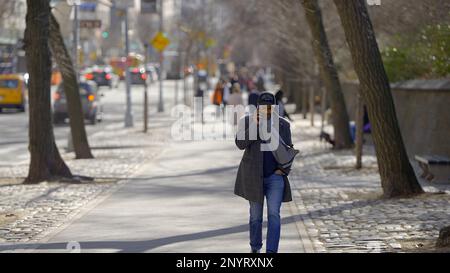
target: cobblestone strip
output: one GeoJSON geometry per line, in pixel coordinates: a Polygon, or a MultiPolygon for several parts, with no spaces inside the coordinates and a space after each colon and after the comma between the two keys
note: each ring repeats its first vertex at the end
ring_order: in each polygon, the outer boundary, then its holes
{"type": "MultiPolygon", "coordinates": [[[[363,159],[364,170],[358,171],[353,168],[354,158],[352,151],[332,151],[324,145],[318,142],[319,129],[310,128],[306,122],[300,121],[295,124],[294,135],[298,148],[303,152],[303,156],[296,161],[294,169],[291,175],[294,202],[298,210],[299,217],[303,222],[315,252],[389,252],[434,251],[433,246],[441,227],[450,225],[450,197],[448,193],[449,186],[438,188],[447,192],[442,194],[428,193],[414,198],[402,199],[381,199],[380,179],[377,171],[376,160],[372,149],[366,147],[363,159]]],[[[436,188],[429,185],[425,185],[426,192],[436,192],[436,188]]]]}
{"type": "MultiPolygon", "coordinates": [[[[318,243],[314,244],[312,239],[309,234],[310,234],[307,229],[305,225],[305,218],[300,215],[305,213],[305,211],[300,211],[299,208],[295,203],[289,203],[289,207],[291,214],[294,218],[297,230],[299,234],[301,242],[303,252],[306,253],[314,253],[319,251],[321,250],[317,250],[314,246],[318,243]]],[[[301,201],[301,199],[297,198],[298,192],[294,191],[292,196],[297,199],[295,200],[301,201]]]]}
{"type": "MultiPolygon", "coordinates": [[[[50,183],[46,182],[35,185],[12,184],[0,185],[0,244],[22,243],[26,242],[30,243],[36,242],[53,233],[91,203],[115,190],[119,181],[125,182],[146,162],[152,159],[163,150],[164,145],[169,138],[170,119],[159,117],[167,125],[151,129],[149,133],[145,135],[135,129],[124,129],[122,125],[111,126],[107,129],[92,136],[90,140],[95,159],[85,160],[74,160],[72,154],[62,154],[74,174],[95,177],[94,182],[77,184],[58,183],[54,182],[50,183]]],[[[22,177],[26,175],[27,166],[11,166],[7,168],[1,168],[0,173],[2,177],[9,175],[22,177]]]]}
{"type": "MultiPolygon", "coordinates": [[[[112,187],[113,183],[101,185],[85,184],[79,185],[41,183],[38,187],[47,189],[46,192],[35,199],[27,202],[22,206],[12,207],[8,213],[13,215],[18,219],[2,226],[2,232],[1,237],[2,241],[7,243],[16,242],[27,242],[31,240],[38,240],[47,234],[51,228],[55,228],[68,218],[72,214],[80,209],[106,190],[112,187]]],[[[24,192],[28,194],[32,194],[33,189],[26,188],[24,192]]],[[[26,197],[20,197],[21,200],[26,197]]],[[[20,187],[19,185],[14,187],[20,187]]]]}

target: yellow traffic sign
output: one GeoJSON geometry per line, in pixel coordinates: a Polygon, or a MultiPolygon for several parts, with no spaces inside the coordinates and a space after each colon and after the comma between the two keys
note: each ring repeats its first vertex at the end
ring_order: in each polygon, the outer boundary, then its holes
{"type": "Polygon", "coordinates": [[[170,40],[166,37],[164,33],[160,32],[159,31],[151,41],[151,45],[158,51],[161,52],[170,44],[170,40]]]}
{"type": "Polygon", "coordinates": [[[214,38],[208,38],[205,43],[205,45],[207,48],[211,48],[216,46],[217,42],[214,38]]]}

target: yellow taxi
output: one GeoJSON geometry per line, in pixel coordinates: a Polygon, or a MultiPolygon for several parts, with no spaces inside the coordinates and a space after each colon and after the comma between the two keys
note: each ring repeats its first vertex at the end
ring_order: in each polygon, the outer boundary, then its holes
{"type": "Polygon", "coordinates": [[[13,108],[17,109],[22,112],[26,111],[25,110],[26,102],[26,96],[27,88],[23,76],[19,75],[11,74],[7,74],[3,75],[0,75],[0,112],[5,108],[13,108]]]}

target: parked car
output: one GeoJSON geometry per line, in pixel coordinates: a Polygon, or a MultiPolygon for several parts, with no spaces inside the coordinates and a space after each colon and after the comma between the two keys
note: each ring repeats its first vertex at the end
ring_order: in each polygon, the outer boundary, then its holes
{"type": "Polygon", "coordinates": [[[141,85],[145,85],[147,81],[148,77],[148,76],[144,67],[131,67],[130,70],[131,84],[141,85]]]}
{"type": "Polygon", "coordinates": [[[11,74],[7,74],[5,75],[0,75],[0,112],[5,108],[12,108],[17,109],[21,112],[24,112],[26,107],[27,87],[24,79],[21,75],[11,74]]]}
{"type": "Polygon", "coordinates": [[[113,86],[117,87],[118,81],[118,76],[113,73],[111,68],[108,66],[94,66],[94,67],[86,69],[83,73],[84,75],[84,79],[88,81],[95,81],[97,85],[97,86],[101,87],[102,86],[108,86],[110,89],[114,87],[113,86]]]}
{"type": "MultiPolygon", "coordinates": [[[[102,106],[100,100],[101,95],[99,95],[98,88],[95,82],[91,81],[84,82],[80,82],[80,95],[81,99],[84,118],[92,124],[102,120],[102,113],[103,115],[102,106]]],[[[62,83],[54,93],[53,114],[53,122],[56,124],[65,122],[66,118],[68,118],[67,102],[65,94],[62,83]]]]}

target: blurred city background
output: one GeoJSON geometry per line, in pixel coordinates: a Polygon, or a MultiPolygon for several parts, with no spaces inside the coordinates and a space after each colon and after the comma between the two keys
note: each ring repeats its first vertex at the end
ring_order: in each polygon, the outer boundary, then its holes
{"type": "MultiPolygon", "coordinates": [[[[247,252],[247,203],[233,196],[234,179],[242,154],[230,140],[212,141],[173,141],[171,127],[178,118],[171,113],[176,105],[194,106],[194,98],[200,98],[202,105],[216,107],[221,114],[227,105],[252,105],[260,92],[268,91],[277,94],[277,104],[282,107],[282,116],[290,121],[294,143],[302,152],[291,175],[294,202],[283,207],[282,215],[286,230],[280,246],[280,252],[375,252],[448,251],[450,207],[450,4],[443,0],[324,1],[320,0],[35,0],[41,4],[32,6],[31,0],[0,0],[0,250],[68,251],[67,241],[77,241],[87,251],[160,252],[247,252]],[[45,16],[45,24],[34,18],[45,16]]],[[[225,123],[224,119],[207,122],[202,114],[196,123],[225,123]]]]}

